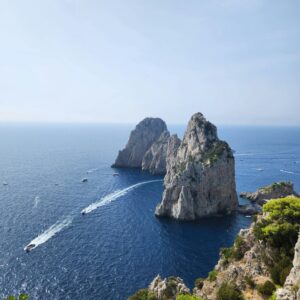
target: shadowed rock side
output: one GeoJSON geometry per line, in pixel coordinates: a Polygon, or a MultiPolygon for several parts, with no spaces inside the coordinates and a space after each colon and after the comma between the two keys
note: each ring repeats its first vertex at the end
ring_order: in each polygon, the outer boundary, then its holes
{"type": "Polygon", "coordinates": [[[142,169],[144,170],[148,170],[150,173],[155,174],[165,174],[166,170],[166,157],[168,144],[168,140],[170,136],[170,134],[168,131],[164,131],[160,136],[157,141],[154,142],[150,148],[146,153],[143,158],[142,163],[142,169]]]}
{"type": "Polygon", "coordinates": [[[183,140],[178,149],[167,155],[167,172],[164,181],[165,188],[162,201],[156,208],[155,214],[160,217],[170,217],[183,220],[192,220],[210,215],[230,212],[236,208],[238,204],[236,192],[235,179],[234,158],[231,150],[227,143],[218,139],[216,127],[205,119],[201,113],[194,114],[189,122],[183,140]]]}
{"type": "Polygon", "coordinates": [[[164,121],[159,118],[146,118],[138,124],[135,129],[131,132],[128,143],[124,149],[120,151],[116,160],[112,167],[123,167],[138,168],[142,167],[142,161],[145,154],[147,152],[154,142],[158,140],[158,139],[164,131],[167,131],[167,127],[164,121]]]}
{"type": "Polygon", "coordinates": [[[154,142],[150,149],[146,153],[143,159],[142,164],[142,169],[147,170],[152,174],[162,175],[166,173],[166,159],[169,153],[171,153],[174,149],[174,147],[178,148],[180,143],[180,139],[175,134],[171,137],[169,131],[164,131],[156,142],[154,142]]]}

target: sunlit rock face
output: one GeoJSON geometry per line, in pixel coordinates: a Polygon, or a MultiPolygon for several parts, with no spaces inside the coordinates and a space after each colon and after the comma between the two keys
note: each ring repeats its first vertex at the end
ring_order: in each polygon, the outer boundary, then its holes
{"type": "Polygon", "coordinates": [[[227,143],[218,139],[217,133],[217,129],[212,123],[208,122],[201,113],[196,113],[191,118],[184,136],[183,140],[180,145],[167,155],[166,162],[167,172],[164,181],[165,188],[162,201],[157,207],[155,212],[156,216],[163,217],[169,217],[182,220],[194,220],[203,217],[216,214],[226,214],[236,209],[238,204],[235,181],[235,165],[232,151],[227,143]]]}

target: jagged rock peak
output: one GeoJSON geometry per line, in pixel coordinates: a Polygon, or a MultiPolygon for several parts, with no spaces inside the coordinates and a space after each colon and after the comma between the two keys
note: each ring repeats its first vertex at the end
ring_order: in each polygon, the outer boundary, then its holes
{"type": "Polygon", "coordinates": [[[192,220],[210,215],[222,213],[229,213],[237,207],[237,197],[235,187],[235,180],[234,159],[232,151],[227,143],[218,139],[216,126],[207,121],[201,113],[197,113],[192,116],[190,120],[182,142],[176,151],[171,156],[167,155],[167,173],[164,180],[165,190],[163,196],[162,202],[157,206],[155,214],[159,216],[185,220],[192,220]]]}
{"type": "Polygon", "coordinates": [[[124,149],[120,151],[116,160],[112,167],[129,167],[138,168],[142,167],[142,161],[145,154],[156,140],[159,138],[164,131],[167,131],[167,127],[165,122],[159,118],[146,118],[140,122],[131,133],[127,144],[124,149]]]}

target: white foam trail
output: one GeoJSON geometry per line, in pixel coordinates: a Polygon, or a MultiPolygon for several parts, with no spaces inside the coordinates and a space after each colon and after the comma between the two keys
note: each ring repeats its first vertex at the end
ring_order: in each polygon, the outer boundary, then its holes
{"type": "Polygon", "coordinates": [[[235,153],[234,156],[253,156],[256,154],[252,153],[235,153]]]}
{"type": "Polygon", "coordinates": [[[295,174],[295,173],[291,171],[283,170],[281,168],[280,172],[291,174],[295,174]]]}
{"type": "Polygon", "coordinates": [[[143,185],[155,182],[159,182],[163,180],[150,180],[152,181],[147,181],[138,183],[121,190],[118,190],[112,193],[105,196],[98,201],[95,202],[91,204],[85,208],[81,211],[82,214],[86,214],[91,212],[96,209],[102,206],[106,205],[122,196],[126,195],[129,192],[143,185]]]}
{"type": "Polygon", "coordinates": [[[74,219],[70,216],[69,216],[62,221],[59,221],[54,224],[41,234],[30,242],[24,249],[26,252],[26,250],[29,245],[33,245],[31,248],[31,250],[46,242],[63,229],[67,227],[72,223],[72,219],[74,219]]]}
{"type": "Polygon", "coordinates": [[[87,170],[86,173],[92,173],[98,170],[98,168],[92,168],[94,169],[87,170]]]}
{"type": "Polygon", "coordinates": [[[36,196],[34,200],[34,206],[33,206],[35,209],[40,201],[40,197],[38,196],[36,196]]]}

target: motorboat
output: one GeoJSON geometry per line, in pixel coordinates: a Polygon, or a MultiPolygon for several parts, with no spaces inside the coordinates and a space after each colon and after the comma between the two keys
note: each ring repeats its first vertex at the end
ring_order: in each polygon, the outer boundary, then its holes
{"type": "Polygon", "coordinates": [[[119,176],[119,173],[113,173],[113,176],[119,176]]]}
{"type": "Polygon", "coordinates": [[[88,180],[87,178],[84,178],[80,181],[85,182],[89,181],[88,180]]]}
{"type": "Polygon", "coordinates": [[[35,248],[36,245],[34,244],[30,244],[26,246],[24,250],[28,253],[29,252],[34,248],[35,248]]]}

